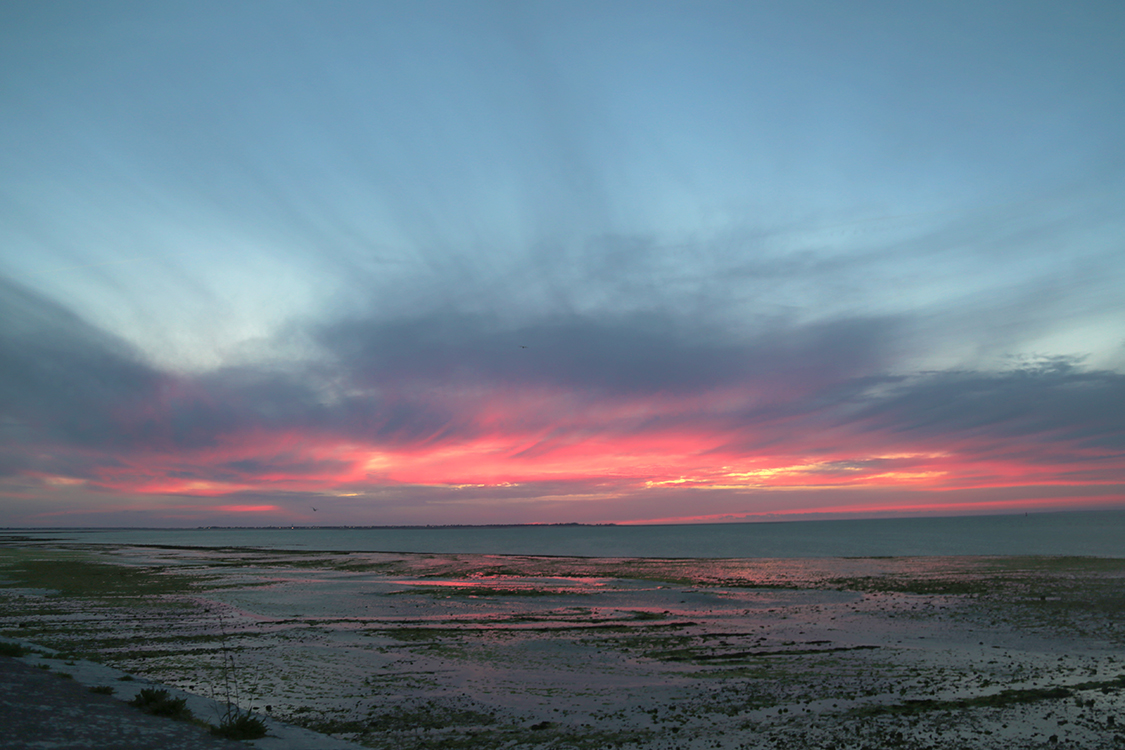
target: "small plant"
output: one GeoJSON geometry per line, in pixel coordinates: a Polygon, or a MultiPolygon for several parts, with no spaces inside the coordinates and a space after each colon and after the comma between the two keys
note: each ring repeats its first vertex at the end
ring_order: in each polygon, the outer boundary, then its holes
{"type": "Polygon", "coordinates": [[[261,719],[253,716],[248,712],[243,713],[234,708],[233,712],[229,710],[218,726],[212,726],[211,733],[214,735],[234,740],[249,740],[256,739],[266,736],[266,725],[261,719]]]}
{"type": "Polygon", "coordinates": [[[133,706],[149,714],[187,721],[193,719],[192,712],[186,708],[186,698],[172,698],[166,689],[145,688],[141,690],[133,700],[129,701],[129,705],[133,706]]]}
{"type": "Polygon", "coordinates": [[[134,681],[135,678],[132,675],[126,674],[118,678],[118,681],[128,682],[130,681],[134,681]]]}
{"type": "Polygon", "coordinates": [[[97,694],[111,695],[114,693],[114,689],[112,686],[104,685],[102,686],[93,686],[89,688],[89,692],[97,694]]]}
{"type": "Polygon", "coordinates": [[[19,644],[4,642],[0,642],[0,656],[15,657],[21,657],[27,654],[27,650],[19,644]]]}
{"type": "Polygon", "coordinates": [[[238,671],[234,656],[234,651],[230,648],[225,623],[220,612],[218,619],[221,638],[222,657],[221,666],[223,684],[222,689],[226,709],[220,718],[219,725],[210,727],[212,734],[234,740],[247,740],[256,739],[266,736],[266,727],[264,722],[247,711],[243,711],[239,706],[239,690],[238,671]]]}
{"type": "Polygon", "coordinates": [[[73,679],[73,675],[69,673],[61,672],[56,672],[55,675],[56,676],[63,679],[73,679]]]}

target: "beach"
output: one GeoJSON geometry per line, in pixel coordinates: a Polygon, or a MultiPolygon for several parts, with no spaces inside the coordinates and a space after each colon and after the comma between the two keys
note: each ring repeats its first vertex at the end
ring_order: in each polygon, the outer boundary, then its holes
{"type": "Polygon", "coordinates": [[[0,549],[0,636],[55,649],[73,659],[94,659],[145,679],[207,697],[232,695],[243,708],[331,736],[376,748],[864,748],[1125,748],[1125,559],[1101,557],[911,557],[787,559],[674,559],[316,551],[93,544],[10,534],[0,549]]]}

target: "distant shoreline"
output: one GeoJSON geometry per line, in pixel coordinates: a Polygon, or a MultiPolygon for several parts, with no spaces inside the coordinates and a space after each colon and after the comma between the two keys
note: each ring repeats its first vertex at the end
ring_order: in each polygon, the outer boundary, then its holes
{"type": "Polygon", "coordinates": [[[367,526],[214,526],[187,528],[54,529],[0,529],[0,535],[10,540],[49,537],[74,543],[262,548],[366,552],[471,553],[573,557],[696,558],[779,558],[981,556],[1070,556],[1125,557],[1125,511],[1095,511],[1009,515],[890,519],[851,519],[830,521],[661,525],[560,523],[534,524],[367,526]]]}
{"type": "Polygon", "coordinates": [[[861,523],[931,522],[943,519],[975,519],[986,521],[990,519],[1035,518],[1095,514],[1125,515],[1125,506],[1043,510],[1039,509],[986,513],[961,513],[925,515],[882,515],[855,517],[846,515],[833,515],[826,517],[801,515],[771,516],[725,520],[685,521],[564,522],[495,523],[485,524],[362,524],[302,525],[282,524],[260,525],[133,526],[0,526],[0,532],[159,531],[165,532],[207,530],[213,531],[266,530],[397,530],[486,529],[585,528],[737,527],[741,526],[861,523]]]}
{"type": "Polygon", "coordinates": [[[604,527],[616,527],[620,525],[616,523],[571,523],[510,523],[488,524],[432,524],[384,525],[222,525],[171,527],[113,526],[99,527],[0,527],[0,532],[63,531],[73,532],[86,531],[171,531],[220,530],[414,530],[437,529],[489,529],[512,528],[573,527],[599,528],[604,527]]]}

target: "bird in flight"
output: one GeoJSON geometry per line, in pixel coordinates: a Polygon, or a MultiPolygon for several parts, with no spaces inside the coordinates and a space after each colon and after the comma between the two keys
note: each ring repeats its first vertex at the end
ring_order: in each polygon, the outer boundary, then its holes
{"type": "Polygon", "coordinates": [[[315,513],[318,509],[314,507],[312,507],[312,508],[312,509],[315,513]]]}
{"type": "Polygon", "coordinates": [[[526,345],[520,345],[519,344],[520,348],[526,348],[524,349],[529,348],[526,345]]]}

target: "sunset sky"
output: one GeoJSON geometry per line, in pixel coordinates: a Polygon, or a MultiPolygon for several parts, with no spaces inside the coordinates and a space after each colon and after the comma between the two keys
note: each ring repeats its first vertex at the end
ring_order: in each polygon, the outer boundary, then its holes
{"type": "Polygon", "coordinates": [[[0,3],[0,526],[539,523],[719,521],[1125,507],[1125,3],[1118,2],[427,2],[193,2],[0,3]]]}

